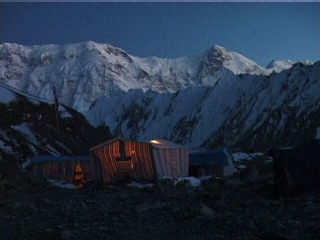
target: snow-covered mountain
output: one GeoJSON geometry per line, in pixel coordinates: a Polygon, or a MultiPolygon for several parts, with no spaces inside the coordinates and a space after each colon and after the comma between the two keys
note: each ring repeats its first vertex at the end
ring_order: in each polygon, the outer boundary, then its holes
{"type": "Polygon", "coordinates": [[[193,86],[212,86],[227,74],[243,74],[247,73],[256,74],[261,74],[264,70],[255,63],[239,54],[229,51],[216,45],[201,55],[174,59],[162,59],[154,57],[148,58],[141,58],[132,56],[120,49],[106,44],[99,44],[92,42],[83,43],[61,46],[52,45],[28,47],[14,44],[0,44],[0,80],[13,87],[44,98],[52,98],[52,87],[55,86],[62,102],[82,112],[86,113],[93,102],[101,97],[114,95],[134,89],[140,89],[145,92],[149,90],[161,93],[172,93],[193,86]]]}
{"type": "Polygon", "coordinates": [[[317,90],[320,86],[320,63],[298,63],[277,61],[265,68],[239,54],[216,45],[199,55],[175,59],[143,58],[133,56],[120,49],[109,45],[89,42],[61,46],[51,45],[30,47],[7,43],[0,45],[0,81],[24,92],[44,98],[53,99],[52,90],[54,86],[61,102],[83,113],[91,123],[97,126],[106,124],[116,134],[143,140],[154,138],[164,138],[195,147],[223,144],[253,147],[266,147],[276,144],[291,144],[311,137],[317,124],[319,127],[320,97],[317,90]]]}

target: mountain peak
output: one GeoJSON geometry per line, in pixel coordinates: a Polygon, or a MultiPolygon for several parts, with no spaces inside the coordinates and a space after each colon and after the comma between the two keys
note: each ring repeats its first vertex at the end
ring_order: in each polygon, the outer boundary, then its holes
{"type": "Polygon", "coordinates": [[[209,49],[209,51],[228,52],[228,51],[225,47],[215,44],[209,49]]]}
{"type": "Polygon", "coordinates": [[[216,45],[214,45],[205,52],[206,55],[211,55],[217,57],[227,56],[229,52],[225,47],[218,45],[214,44],[216,45]]]}
{"type": "Polygon", "coordinates": [[[218,71],[223,67],[229,70],[235,74],[247,74],[245,73],[254,74],[266,74],[265,69],[260,66],[256,63],[240,54],[232,51],[227,50],[226,48],[219,45],[215,45],[209,49],[205,52],[204,59],[205,57],[204,64],[211,74],[218,71]]]}
{"type": "Polygon", "coordinates": [[[276,72],[280,72],[280,71],[288,69],[292,67],[296,62],[293,61],[288,59],[284,59],[286,60],[273,60],[268,64],[266,68],[270,70],[272,70],[276,72]]]}

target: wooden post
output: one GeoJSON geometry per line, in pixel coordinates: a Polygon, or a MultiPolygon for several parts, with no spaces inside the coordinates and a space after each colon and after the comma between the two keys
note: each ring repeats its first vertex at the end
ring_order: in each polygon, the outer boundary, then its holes
{"type": "Polygon", "coordinates": [[[58,137],[60,138],[61,134],[60,124],[60,120],[59,105],[58,96],[57,98],[56,89],[54,85],[53,87],[53,91],[55,106],[55,111],[56,125],[58,137]]]}

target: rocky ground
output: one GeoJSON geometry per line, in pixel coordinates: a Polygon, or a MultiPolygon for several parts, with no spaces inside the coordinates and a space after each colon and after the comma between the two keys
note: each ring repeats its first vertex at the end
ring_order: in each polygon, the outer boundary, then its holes
{"type": "Polygon", "coordinates": [[[150,188],[141,189],[129,187],[124,184],[111,186],[95,185],[88,185],[80,189],[65,189],[56,187],[44,181],[37,180],[18,170],[0,176],[0,239],[33,239],[162,239],[249,239],[253,240],[308,239],[320,239],[320,194],[281,198],[273,195],[271,164],[258,160],[250,164],[247,168],[232,178],[220,179],[213,179],[204,181],[201,187],[194,188],[185,183],[181,183],[175,186],[169,183],[157,184],[150,188]]]}

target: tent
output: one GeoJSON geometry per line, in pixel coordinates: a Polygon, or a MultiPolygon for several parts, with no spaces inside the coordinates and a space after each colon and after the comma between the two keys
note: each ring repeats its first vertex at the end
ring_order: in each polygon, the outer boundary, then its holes
{"type": "Polygon", "coordinates": [[[87,180],[89,171],[89,156],[83,156],[61,157],[42,155],[38,155],[30,159],[26,167],[28,170],[29,168],[33,176],[40,178],[61,180],[69,183],[73,183],[78,186],[82,186],[85,180],[87,180]]]}
{"type": "Polygon", "coordinates": [[[233,175],[236,169],[233,163],[234,161],[233,157],[230,151],[226,146],[221,148],[217,148],[212,150],[202,151],[190,153],[190,175],[198,177],[200,176],[209,175],[220,177],[233,175]]]}
{"type": "Polygon", "coordinates": [[[118,181],[128,181],[133,180],[141,182],[151,182],[164,177],[171,177],[175,178],[185,176],[188,174],[188,149],[182,146],[163,140],[153,140],[149,142],[142,142],[131,140],[117,138],[96,146],[90,149],[90,162],[89,160],[91,178],[95,181],[101,181],[108,184],[118,181]]]}
{"type": "Polygon", "coordinates": [[[305,144],[292,148],[284,148],[272,149],[269,154],[273,157],[273,174],[275,190],[276,194],[281,195],[295,194],[313,192],[320,192],[320,140],[315,139],[305,144]]]}
{"type": "Polygon", "coordinates": [[[187,148],[183,146],[161,139],[162,140],[151,140],[150,142],[157,176],[158,180],[164,177],[171,177],[176,178],[186,176],[188,175],[189,159],[189,152],[187,148]]]}

